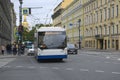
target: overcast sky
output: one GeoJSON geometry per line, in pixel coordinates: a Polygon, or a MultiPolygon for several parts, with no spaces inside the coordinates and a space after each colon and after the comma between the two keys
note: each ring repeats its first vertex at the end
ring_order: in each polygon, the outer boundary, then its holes
{"type": "MultiPolygon", "coordinates": [[[[42,7],[44,8],[32,9],[32,13],[31,11],[32,14],[28,16],[27,15],[27,20],[30,26],[34,25],[38,23],[48,23],[52,22],[51,17],[51,16],[53,13],[53,9],[61,2],[63,1],[61,0],[23,0],[23,5],[21,6],[26,7],[42,7]]],[[[17,19],[17,25],[19,25],[19,7],[20,3],[19,5],[19,0],[12,0],[10,1],[14,3],[14,8],[16,13],[17,19]]]]}

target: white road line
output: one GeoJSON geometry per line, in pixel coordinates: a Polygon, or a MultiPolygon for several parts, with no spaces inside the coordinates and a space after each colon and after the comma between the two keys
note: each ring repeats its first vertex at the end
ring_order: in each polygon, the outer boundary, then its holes
{"type": "Polygon", "coordinates": [[[112,64],[120,64],[120,63],[115,62],[112,64]]]}
{"type": "Polygon", "coordinates": [[[95,70],[95,72],[103,73],[105,71],[99,70],[95,70]]]}
{"type": "Polygon", "coordinates": [[[49,68],[47,67],[39,67],[42,69],[49,68]]]}
{"type": "Polygon", "coordinates": [[[112,63],[110,62],[103,62],[106,63],[112,63]]]}
{"type": "Polygon", "coordinates": [[[16,68],[22,68],[24,66],[16,66],[16,68]]]}
{"type": "Polygon", "coordinates": [[[12,66],[2,66],[5,68],[10,68],[12,66]]]}
{"type": "Polygon", "coordinates": [[[27,68],[33,69],[36,67],[34,66],[30,66],[27,68]]]}
{"type": "Polygon", "coordinates": [[[109,56],[105,57],[108,59],[111,57],[109,56]]]}
{"type": "Polygon", "coordinates": [[[120,58],[117,59],[120,61],[120,58]]]}
{"type": "Polygon", "coordinates": [[[52,69],[54,69],[58,70],[60,68],[56,67],[52,67],[52,69]]]}
{"type": "Polygon", "coordinates": [[[95,63],[99,63],[101,61],[95,61],[95,63]]]}
{"type": "Polygon", "coordinates": [[[90,70],[86,69],[80,69],[80,71],[84,71],[88,72],[90,70]]]}
{"type": "Polygon", "coordinates": [[[66,70],[70,71],[74,70],[71,68],[66,68],[66,70]]]}
{"type": "Polygon", "coordinates": [[[114,74],[119,74],[120,76],[120,72],[111,72],[114,74]]]}

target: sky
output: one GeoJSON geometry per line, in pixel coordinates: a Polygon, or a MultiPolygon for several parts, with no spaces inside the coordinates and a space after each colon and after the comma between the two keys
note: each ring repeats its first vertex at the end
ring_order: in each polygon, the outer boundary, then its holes
{"type": "MultiPolygon", "coordinates": [[[[53,11],[56,6],[61,2],[63,1],[61,0],[23,0],[22,8],[23,6],[23,8],[26,7],[41,7],[43,8],[31,9],[31,15],[28,15],[27,17],[27,21],[29,24],[29,26],[34,26],[36,24],[40,24],[41,23],[45,24],[52,23],[51,15],[53,14],[53,11]]],[[[16,22],[18,27],[19,23],[19,7],[20,5],[19,0],[11,0],[12,3],[14,3],[14,9],[17,17],[17,21],[16,22]]]]}

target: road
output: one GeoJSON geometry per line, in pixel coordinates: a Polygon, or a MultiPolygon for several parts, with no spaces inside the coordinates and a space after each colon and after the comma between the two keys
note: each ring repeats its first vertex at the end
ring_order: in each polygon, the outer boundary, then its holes
{"type": "Polygon", "coordinates": [[[64,59],[62,62],[54,61],[48,61],[38,62],[33,58],[35,57],[29,56],[18,56],[7,58],[0,58],[0,63],[1,65],[3,61],[3,65],[0,68],[0,80],[120,80],[120,54],[116,54],[114,55],[110,54],[106,54],[109,52],[104,52],[86,51],[79,51],[81,52],[77,55],[70,55],[69,54],[68,59],[64,59]]]}

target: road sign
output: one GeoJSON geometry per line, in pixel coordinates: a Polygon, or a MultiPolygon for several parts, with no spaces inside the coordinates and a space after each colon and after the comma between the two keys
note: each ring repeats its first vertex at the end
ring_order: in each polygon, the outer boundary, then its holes
{"type": "Polygon", "coordinates": [[[28,16],[29,14],[29,8],[22,8],[22,14],[28,16]]]}

